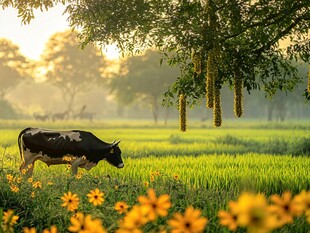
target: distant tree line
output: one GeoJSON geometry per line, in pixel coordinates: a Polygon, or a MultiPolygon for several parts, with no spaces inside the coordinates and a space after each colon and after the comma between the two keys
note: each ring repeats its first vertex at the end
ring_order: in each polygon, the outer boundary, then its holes
{"type": "MultiPolygon", "coordinates": [[[[149,50],[137,56],[132,56],[120,60],[119,70],[107,73],[113,64],[102,53],[99,48],[89,45],[81,51],[77,32],[71,30],[54,34],[48,41],[39,61],[31,61],[20,53],[19,48],[10,41],[5,39],[0,39],[0,118],[12,118],[18,115],[13,106],[14,104],[7,101],[6,97],[22,80],[34,80],[41,82],[49,83],[57,88],[62,95],[62,111],[33,114],[36,119],[41,120],[86,119],[92,120],[97,112],[88,112],[85,103],[76,102],[78,95],[82,93],[86,94],[95,87],[100,87],[104,90],[109,90],[115,101],[117,114],[121,117],[128,108],[136,109],[131,114],[137,117],[148,111],[156,124],[161,117],[167,122],[169,116],[176,116],[176,111],[172,111],[167,108],[162,107],[164,94],[182,74],[179,69],[168,66],[165,62],[161,62],[161,56],[157,50],[149,50]],[[140,109],[148,109],[143,111],[140,109]]],[[[282,91],[275,93],[273,99],[266,98],[261,92],[252,91],[250,95],[244,94],[246,104],[245,111],[245,117],[263,117],[269,120],[278,120],[283,121],[289,117],[296,118],[309,115],[309,106],[301,95],[304,91],[306,79],[301,79],[304,81],[297,85],[294,92],[282,91]]],[[[233,108],[234,97],[230,90],[230,85],[225,85],[222,90],[222,96],[223,116],[228,117],[234,117],[233,108]]],[[[212,112],[198,106],[189,110],[189,114],[196,118],[207,119],[212,118],[212,112]]],[[[303,77],[307,76],[308,68],[306,62],[296,66],[298,73],[303,77]]],[[[205,101],[201,101],[200,106],[205,105],[205,101]]]]}

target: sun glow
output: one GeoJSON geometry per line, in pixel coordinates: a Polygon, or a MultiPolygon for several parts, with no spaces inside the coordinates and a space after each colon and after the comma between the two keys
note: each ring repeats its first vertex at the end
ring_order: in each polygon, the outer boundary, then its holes
{"type": "Polygon", "coordinates": [[[116,45],[107,45],[103,47],[102,50],[107,59],[112,60],[119,60],[121,56],[121,55],[120,51],[116,45]]]}

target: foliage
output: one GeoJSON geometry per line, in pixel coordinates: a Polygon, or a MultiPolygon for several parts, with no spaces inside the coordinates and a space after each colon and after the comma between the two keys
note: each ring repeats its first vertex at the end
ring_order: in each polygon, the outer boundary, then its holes
{"type": "Polygon", "coordinates": [[[305,0],[264,1],[236,0],[229,1],[223,0],[180,0],[176,1],[168,0],[159,0],[84,1],[82,5],[79,1],[69,0],[26,1],[18,0],[2,0],[0,4],[4,7],[12,6],[18,9],[24,22],[29,22],[33,16],[32,9],[37,8],[49,8],[59,2],[68,4],[65,12],[69,13],[69,20],[72,26],[81,29],[80,37],[83,45],[91,43],[98,43],[102,45],[116,43],[124,53],[135,53],[150,47],[160,48],[169,59],[170,64],[179,66],[182,72],[182,78],[176,81],[167,96],[179,95],[180,92],[184,93],[193,104],[206,94],[204,78],[209,51],[216,51],[217,55],[216,65],[218,72],[216,83],[220,88],[225,82],[232,85],[236,74],[240,74],[244,88],[250,91],[254,89],[262,89],[271,96],[278,90],[292,90],[297,83],[302,79],[297,73],[290,61],[292,59],[300,59],[309,63],[310,44],[308,34],[310,18],[309,2],[305,0]],[[284,39],[290,42],[283,48],[279,48],[279,42],[284,39]],[[192,61],[201,63],[192,65],[191,57],[193,53],[200,54],[192,61]],[[194,67],[200,67],[200,71],[193,75],[194,67]]]}
{"type": "Polygon", "coordinates": [[[130,57],[121,63],[121,71],[117,76],[110,80],[109,85],[112,93],[114,93],[117,100],[122,103],[128,104],[137,100],[144,100],[151,105],[151,107],[155,122],[157,123],[159,107],[159,102],[162,95],[176,78],[180,74],[177,70],[167,66],[166,64],[159,64],[160,56],[158,51],[148,50],[144,55],[130,57]]]}
{"type": "Polygon", "coordinates": [[[16,110],[15,110],[9,102],[3,99],[0,99],[0,119],[12,119],[16,118],[17,114],[16,110]]]}
{"type": "Polygon", "coordinates": [[[99,50],[92,46],[88,46],[82,51],[78,49],[79,43],[77,37],[77,32],[69,30],[68,31],[56,33],[50,38],[42,55],[42,65],[46,70],[46,76],[47,80],[60,89],[64,98],[68,105],[68,110],[72,110],[73,104],[77,93],[87,91],[96,81],[99,82],[102,75],[102,70],[106,64],[99,50]]]}
{"type": "Polygon", "coordinates": [[[26,76],[29,71],[28,63],[25,57],[20,54],[19,48],[10,41],[6,39],[0,39],[0,84],[1,82],[0,89],[0,98],[3,99],[9,91],[17,85],[21,79],[21,78],[26,76]]]}

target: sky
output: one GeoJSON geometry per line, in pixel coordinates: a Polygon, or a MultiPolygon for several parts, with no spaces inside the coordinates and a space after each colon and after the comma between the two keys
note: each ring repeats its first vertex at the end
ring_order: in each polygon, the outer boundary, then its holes
{"type": "MultiPolygon", "coordinates": [[[[53,33],[64,31],[70,29],[68,21],[67,22],[68,15],[63,13],[66,7],[60,4],[46,11],[41,12],[39,9],[34,12],[35,17],[30,23],[26,25],[22,24],[21,20],[18,16],[17,10],[12,8],[7,8],[3,11],[0,7],[0,38],[5,38],[11,40],[13,44],[18,45],[22,54],[27,57],[34,60],[39,60],[40,56],[44,49],[46,43],[50,37],[53,33]]],[[[117,58],[118,56],[117,52],[111,47],[106,54],[108,58],[113,59],[117,58]]]]}

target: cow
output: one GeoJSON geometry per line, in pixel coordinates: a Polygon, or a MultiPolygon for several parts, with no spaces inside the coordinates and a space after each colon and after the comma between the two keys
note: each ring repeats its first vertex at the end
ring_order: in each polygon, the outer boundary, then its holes
{"type": "Polygon", "coordinates": [[[120,141],[117,142],[107,143],[98,138],[90,132],[78,130],[63,131],[59,131],[37,128],[26,128],[19,133],[18,140],[19,150],[22,161],[22,165],[20,167],[20,172],[23,174],[32,175],[35,161],[38,160],[42,161],[48,165],[67,164],[71,165],[72,174],[77,174],[78,167],[89,170],[98,164],[98,161],[105,160],[110,164],[118,168],[123,168],[124,164],[121,157],[121,151],[118,145],[120,141]]]}

